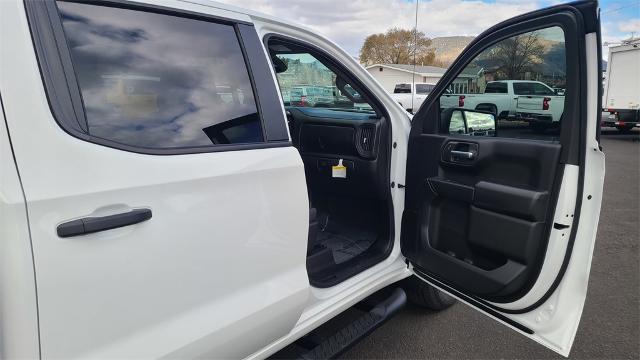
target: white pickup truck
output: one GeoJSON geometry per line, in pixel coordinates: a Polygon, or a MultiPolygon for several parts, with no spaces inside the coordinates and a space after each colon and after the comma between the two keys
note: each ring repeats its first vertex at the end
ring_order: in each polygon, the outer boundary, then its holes
{"type": "Polygon", "coordinates": [[[487,111],[492,113],[500,119],[528,121],[533,130],[543,131],[548,128],[558,126],[564,111],[564,95],[561,91],[555,90],[540,81],[518,80],[504,80],[502,81],[491,81],[487,83],[483,93],[477,94],[444,94],[441,98],[441,108],[457,107],[487,111]]]}
{"type": "MultiPolygon", "coordinates": [[[[0,359],[266,358],[295,341],[302,359],[332,358],[393,315],[407,301],[441,311],[459,298],[474,310],[565,356],[570,352],[584,305],[602,195],[604,157],[597,142],[599,34],[598,3],[593,1],[559,5],[509,19],[478,36],[453,67],[472,60],[496,38],[562,25],[576,53],[567,58],[567,66],[578,69],[570,84],[586,86],[585,96],[575,97],[576,107],[564,115],[583,130],[569,133],[556,144],[503,137],[489,130],[476,137],[467,132],[481,117],[489,128],[496,119],[471,109],[451,109],[451,125],[439,131],[440,111],[437,100],[458,74],[454,70],[445,75],[413,119],[351,55],[317,32],[275,17],[215,2],[167,0],[108,1],[0,0],[0,359]],[[284,105],[279,86],[302,82],[319,87],[330,81],[352,102],[369,105],[350,108],[284,105]],[[359,316],[342,320],[343,330],[301,338],[358,303],[359,316]]],[[[476,334],[490,343],[490,334],[476,334]]],[[[419,347],[456,345],[414,344],[419,347]]]]}
{"type": "Polygon", "coordinates": [[[401,83],[395,85],[392,97],[398,103],[407,111],[411,113],[419,109],[422,104],[434,87],[434,84],[424,83],[401,83]]]}

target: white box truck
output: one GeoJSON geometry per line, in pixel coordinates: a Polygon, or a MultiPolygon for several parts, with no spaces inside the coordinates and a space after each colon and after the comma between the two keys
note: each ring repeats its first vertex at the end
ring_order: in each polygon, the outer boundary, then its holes
{"type": "Polygon", "coordinates": [[[603,121],[602,125],[614,127],[621,131],[628,131],[635,127],[640,127],[640,38],[633,38],[615,46],[609,47],[608,66],[605,84],[603,104],[603,112],[608,112],[609,116],[603,121]]]}

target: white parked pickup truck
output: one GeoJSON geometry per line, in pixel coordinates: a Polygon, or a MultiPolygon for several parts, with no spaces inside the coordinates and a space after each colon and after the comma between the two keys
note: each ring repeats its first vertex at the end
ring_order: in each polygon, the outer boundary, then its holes
{"type": "Polygon", "coordinates": [[[407,111],[411,113],[420,108],[420,107],[431,91],[435,86],[434,84],[424,83],[401,83],[395,85],[392,98],[397,102],[407,111]]]}
{"type": "Polygon", "coordinates": [[[487,111],[492,113],[500,119],[528,121],[534,130],[544,130],[548,128],[558,126],[564,111],[565,96],[557,94],[562,92],[555,90],[540,81],[518,80],[504,80],[502,81],[491,81],[487,83],[483,94],[445,94],[441,99],[441,108],[457,107],[487,111]]]}
{"type": "Polygon", "coordinates": [[[568,355],[582,315],[602,196],[604,157],[597,140],[600,49],[597,1],[560,5],[509,19],[478,36],[452,68],[458,68],[499,38],[551,26],[562,26],[575,53],[565,60],[574,71],[568,81],[585,89],[565,115],[580,129],[555,142],[499,137],[492,114],[454,108],[449,119],[441,119],[437,99],[459,73],[449,70],[410,122],[409,115],[351,55],[317,32],[275,17],[215,2],[166,0],[109,1],[0,0],[0,329],[1,359],[144,358],[267,358],[295,341],[301,358],[332,358],[385,321],[407,301],[441,311],[459,299],[475,310],[560,354],[568,355]],[[284,105],[280,88],[302,84],[335,87],[350,101],[335,98],[341,107],[310,107],[305,103],[284,105]],[[300,339],[359,302],[361,313],[337,332],[300,339]],[[439,120],[448,121],[452,126],[438,131],[439,120]],[[369,297],[384,288],[383,297],[369,297]]]}

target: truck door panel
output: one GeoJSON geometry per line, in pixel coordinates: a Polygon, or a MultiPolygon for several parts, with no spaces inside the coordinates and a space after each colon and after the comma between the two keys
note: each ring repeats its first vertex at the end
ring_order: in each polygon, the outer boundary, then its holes
{"type": "Polygon", "coordinates": [[[549,8],[516,17],[493,27],[477,37],[459,56],[413,118],[408,151],[405,204],[402,226],[402,252],[418,277],[458,298],[479,311],[565,356],[569,354],[586,297],[586,288],[600,207],[604,172],[604,157],[598,146],[601,70],[599,15],[597,1],[583,1],[549,8]],[[458,104],[446,92],[462,84],[470,99],[483,95],[487,82],[508,81],[538,84],[532,80],[543,82],[545,90],[562,89],[550,102],[562,104],[563,113],[554,124],[539,111],[530,109],[527,114],[497,119],[494,112],[470,106],[465,94],[458,94],[458,104]],[[557,69],[563,69],[563,77],[554,77],[557,69]]]}
{"type": "Polygon", "coordinates": [[[177,9],[188,5],[170,2],[175,8],[113,3],[77,3],[46,1],[28,1],[3,4],[11,15],[26,11],[29,27],[18,17],[2,16],[1,38],[10,34],[28,41],[2,41],[12,55],[2,62],[2,85],[12,89],[3,94],[16,160],[23,183],[29,217],[37,284],[41,356],[49,358],[98,357],[179,357],[242,358],[286,335],[297,322],[307,302],[309,286],[305,265],[308,207],[303,165],[295,148],[286,140],[286,123],[266,55],[253,25],[214,8],[200,7],[201,17],[177,9]],[[77,236],[61,237],[56,233],[59,225],[81,219],[107,219],[136,209],[149,209],[152,216],[144,221],[77,236]],[[227,61],[221,61],[216,51],[223,51],[227,61]],[[251,76],[249,69],[267,74],[251,76]]]}
{"type": "Polygon", "coordinates": [[[424,268],[451,269],[441,271],[443,275],[463,288],[490,297],[508,296],[518,292],[538,266],[539,248],[546,240],[546,235],[551,225],[547,213],[557,171],[557,163],[561,148],[560,144],[537,142],[515,143],[510,139],[473,137],[469,138],[424,135],[419,139],[420,153],[441,153],[439,157],[420,162],[420,179],[426,179],[426,183],[410,184],[406,186],[420,186],[422,194],[420,198],[426,205],[415,204],[424,211],[422,220],[430,225],[423,230],[429,240],[427,249],[423,249],[429,258],[424,260],[424,268]],[[471,163],[450,162],[445,153],[449,143],[462,143],[468,140],[477,146],[477,158],[471,163]],[[469,195],[461,196],[465,192],[469,195]]]}

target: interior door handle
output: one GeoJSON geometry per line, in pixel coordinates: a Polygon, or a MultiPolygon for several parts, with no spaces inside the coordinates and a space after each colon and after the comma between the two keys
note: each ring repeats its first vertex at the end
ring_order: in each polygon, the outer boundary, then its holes
{"type": "Polygon", "coordinates": [[[460,158],[471,160],[475,158],[475,153],[467,151],[450,150],[450,154],[453,156],[460,158]]]}
{"type": "Polygon", "coordinates": [[[475,142],[457,141],[448,141],[445,145],[442,151],[442,161],[459,165],[469,166],[474,164],[478,156],[479,145],[475,142]]]}
{"type": "Polygon", "coordinates": [[[152,213],[151,209],[145,208],[138,208],[125,213],[121,213],[112,215],[97,217],[86,217],[62,223],[56,227],[58,236],[63,238],[87,234],[113,229],[139,223],[148,220],[152,218],[152,213]]]}

